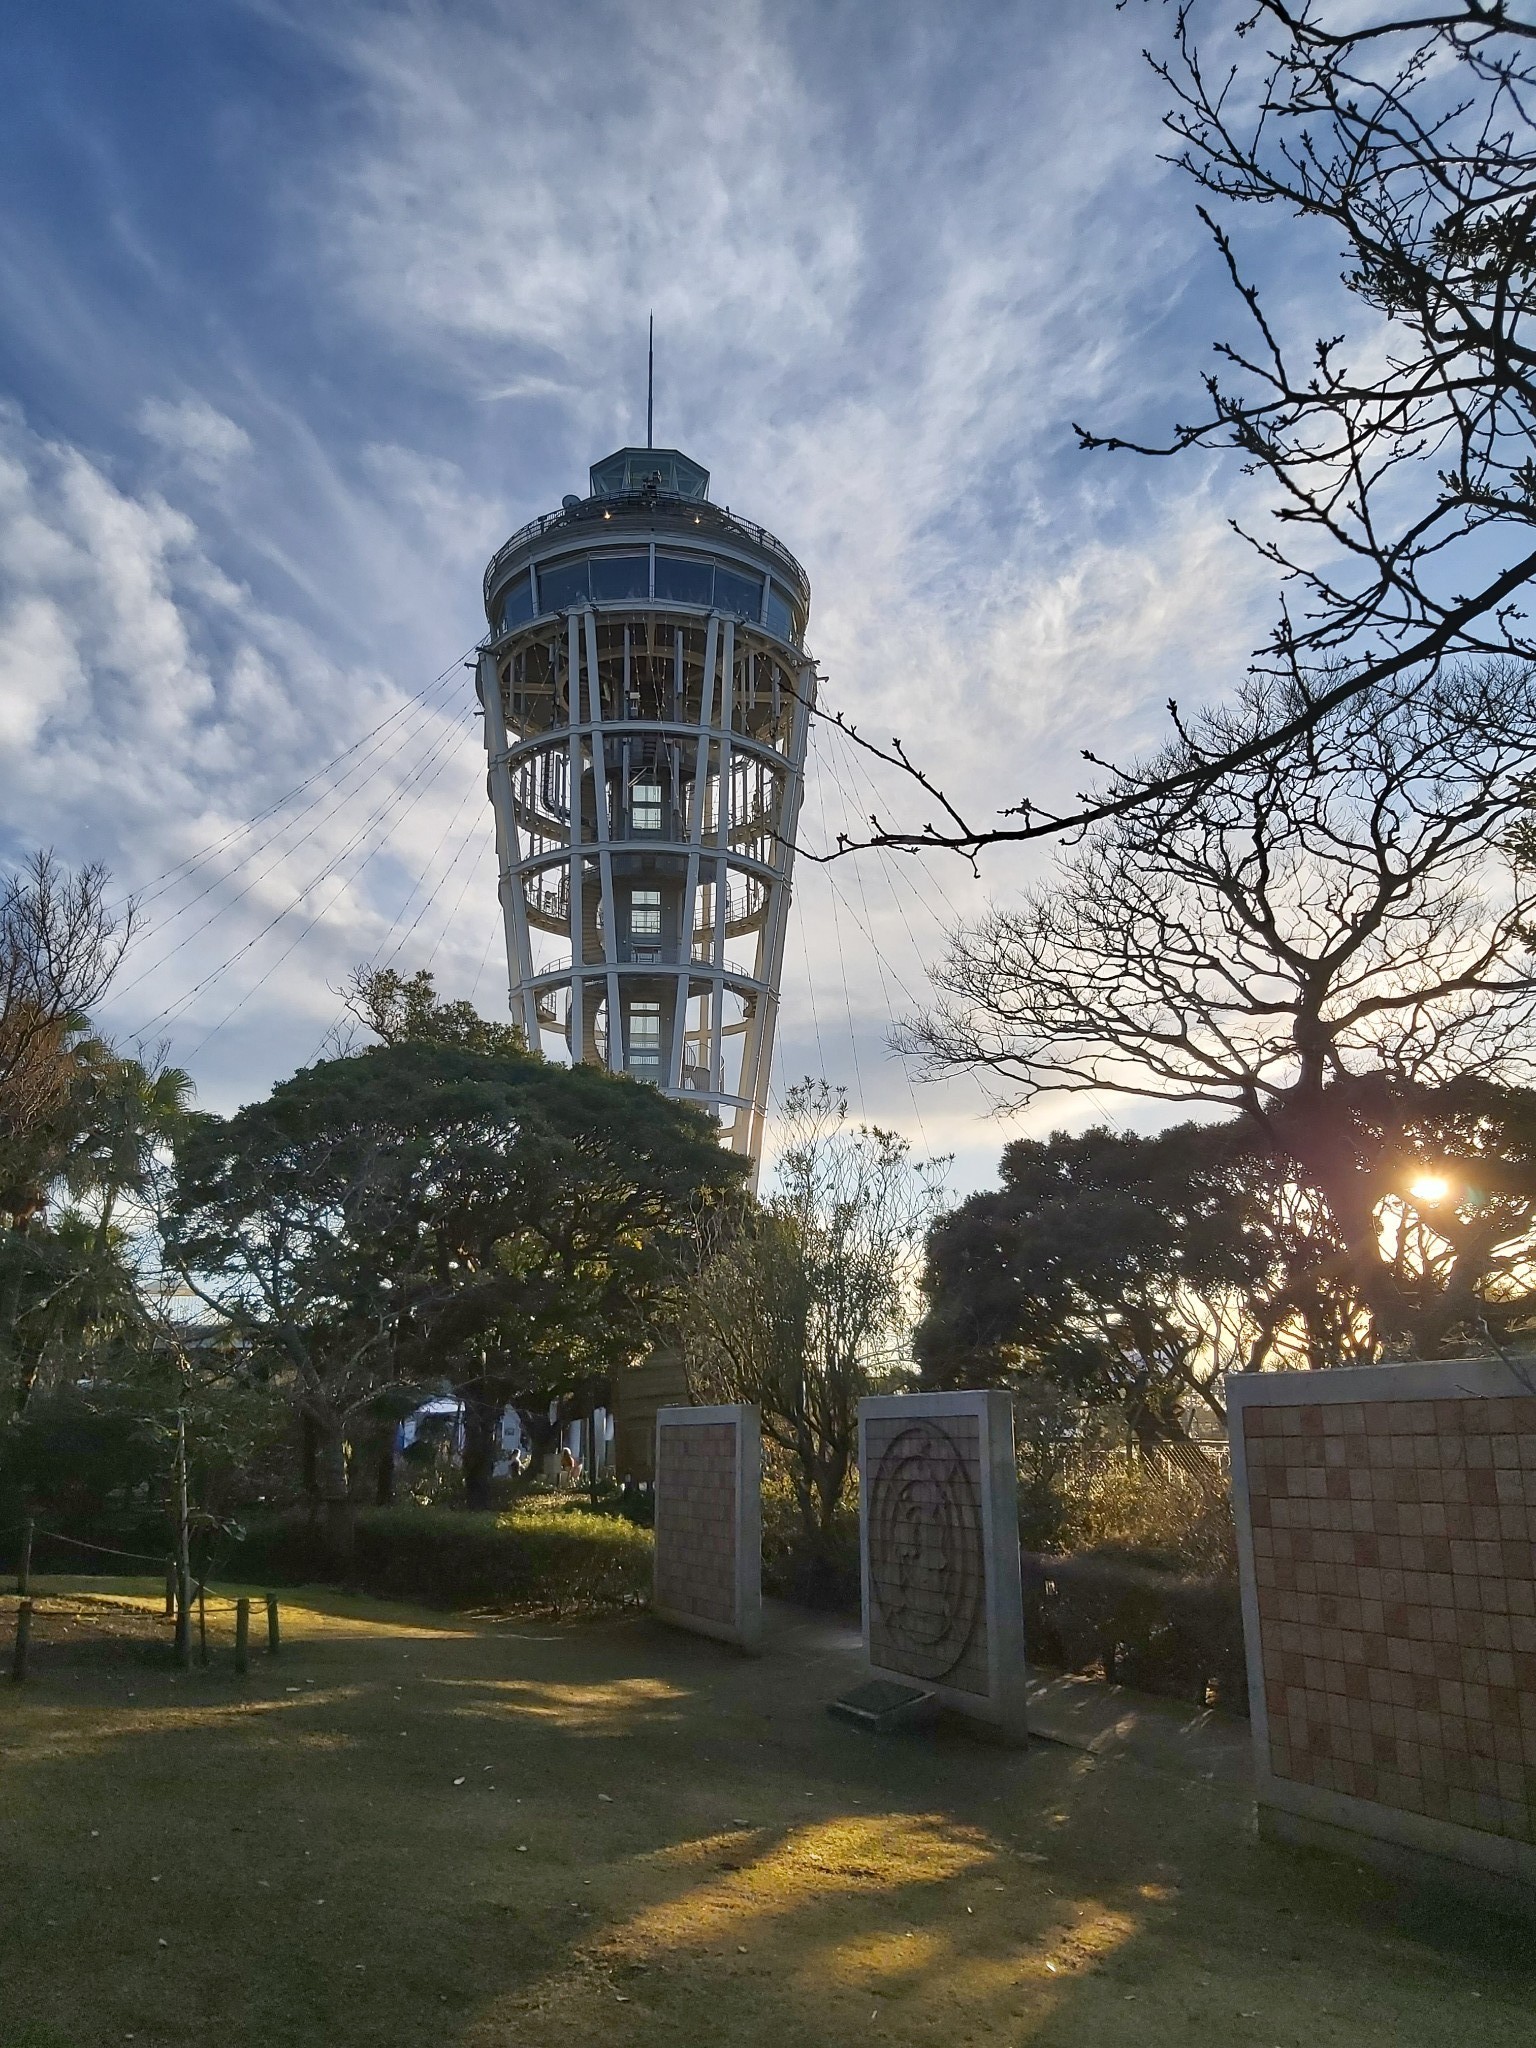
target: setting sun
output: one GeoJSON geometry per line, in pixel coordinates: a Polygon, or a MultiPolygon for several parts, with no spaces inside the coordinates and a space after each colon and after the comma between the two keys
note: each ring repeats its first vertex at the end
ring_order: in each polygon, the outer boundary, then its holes
{"type": "Polygon", "coordinates": [[[1411,1183],[1409,1192],[1417,1200],[1429,1203],[1437,1203],[1444,1200],[1450,1192],[1450,1183],[1444,1176],[1431,1173],[1419,1176],[1411,1183]]]}

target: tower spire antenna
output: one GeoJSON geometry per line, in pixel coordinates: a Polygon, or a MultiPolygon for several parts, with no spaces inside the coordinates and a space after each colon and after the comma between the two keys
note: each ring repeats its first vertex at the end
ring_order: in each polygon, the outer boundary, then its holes
{"type": "Polygon", "coordinates": [[[654,351],[654,312],[649,316],[648,345],[647,420],[647,450],[653,449],[654,351]]]}

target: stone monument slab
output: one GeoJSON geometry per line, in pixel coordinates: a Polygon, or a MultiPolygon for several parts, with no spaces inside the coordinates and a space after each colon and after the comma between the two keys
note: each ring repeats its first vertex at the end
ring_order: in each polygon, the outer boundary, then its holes
{"type": "Polygon", "coordinates": [[[1026,1682],[1012,1401],[1004,1391],[987,1391],[866,1398],[859,1408],[860,1521],[864,1642],[872,1676],[923,1688],[945,1705],[995,1727],[1012,1741],[1024,1741],[1026,1682]]]}
{"type": "Polygon", "coordinates": [[[669,1623],[755,1650],[761,1640],[761,1436],[758,1410],[749,1404],[659,1408],[656,1423],[653,1613],[669,1623]]]}

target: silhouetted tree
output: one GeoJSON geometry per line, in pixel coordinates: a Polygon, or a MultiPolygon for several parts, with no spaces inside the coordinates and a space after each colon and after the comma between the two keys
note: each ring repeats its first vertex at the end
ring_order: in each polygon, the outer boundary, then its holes
{"type": "MultiPolygon", "coordinates": [[[[1382,1146],[1364,1136],[1385,1083],[1418,1098],[1466,1075],[1518,1081],[1528,1069],[1536,1019],[1536,973],[1527,936],[1536,903],[1536,877],[1500,847],[1525,810],[1536,743],[1536,699],[1529,672],[1507,664],[1444,676],[1410,700],[1355,699],[1284,749],[1264,753],[1192,804],[1173,798],[1098,827],[1018,909],[1001,909],[958,937],[937,977],[945,999],[905,1040],[935,1068],[979,1067],[1007,1081],[1020,1102],[1047,1091],[1110,1093],[1237,1111],[1293,1177],[1325,1197],[1360,1291],[1389,1342],[1418,1320],[1380,1237],[1382,1146]]],[[[1213,745],[1268,724],[1276,685],[1255,689],[1241,714],[1208,721],[1213,745]]]]}

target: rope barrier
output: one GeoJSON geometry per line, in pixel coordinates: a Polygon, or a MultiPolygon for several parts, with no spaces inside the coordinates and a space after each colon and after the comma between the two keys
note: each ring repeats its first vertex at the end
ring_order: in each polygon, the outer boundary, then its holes
{"type": "Polygon", "coordinates": [[[40,1538],[48,1538],[75,1548],[147,1562],[163,1567],[168,1551],[156,1555],[139,1553],[71,1538],[60,1533],[34,1527],[34,1541],[40,1538]]]}
{"type": "MultiPolygon", "coordinates": [[[[14,1683],[27,1678],[33,1615],[39,1608],[30,1591],[30,1565],[33,1546],[40,1536],[81,1551],[167,1566],[164,1619],[175,1621],[176,1662],[184,1671],[191,1668],[191,1625],[194,1591],[201,1666],[210,1665],[207,1605],[234,1610],[235,1671],[245,1677],[250,1670],[250,1595],[219,1593],[210,1585],[205,1565],[194,1582],[183,1577],[174,1583],[175,1563],[158,1554],[142,1553],[67,1536],[62,1533],[39,1528],[31,1517],[12,1527],[22,1535],[22,1552],[16,1587],[16,1613],[11,1677],[14,1683]]],[[[281,1647],[280,1609],[276,1594],[265,1595],[268,1655],[277,1656],[281,1647]]],[[[80,1619],[84,1606],[93,1608],[103,1603],[102,1594],[78,1593],[59,1595],[59,1610],[68,1613],[71,1600],[76,1621],[80,1619]]],[[[51,1614],[56,1608],[51,1602],[40,1611],[51,1614]]]]}
{"type": "MultiPolygon", "coordinates": [[[[75,1548],[149,1563],[163,1568],[170,1553],[169,1549],[156,1553],[142,1553],[70,1537],[60,1532],[51,1531],[33,1524],[33,1541],[47,1538],[75,1548]]],[[[8,1533],[19,1534],[24,1532],[27,1525],[24,1521],[10,1526],[8,1533]]]]}
{"type": "Polygon", "coordinates": [[[70,1537],[62,1533],[48,1530],[29,1518],[24,1518],[21,1522],[11,1525],[6,1533],[24,1535],[30,1525],[34,1542],[40,1538],[48,1538],[75,1548],[99,1552],[162,1566],[170,1552],[164,1551],[154,1554],[134,1552],[70,1537]]]}
{"type": "MultiPolygon", "coordinates": [[[[77,1549],[149,1563],[161,1569],[165,1568],[170,1552],[141,1553],[77,1539],[33,1525],[33,1541],[47,1538],[77,1549]]],[[[194,1582],[202,1585],[211,1596],[231,1603],[239,1596],[216,1594],[210,1581],[204,1579],[197,1581],[194,1574],[194,1582]]],[[[12,1525],[12,1533],[21,1533],[25,1528],[25,1523],[12,1525]]]]}

